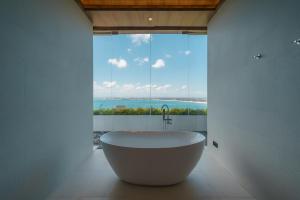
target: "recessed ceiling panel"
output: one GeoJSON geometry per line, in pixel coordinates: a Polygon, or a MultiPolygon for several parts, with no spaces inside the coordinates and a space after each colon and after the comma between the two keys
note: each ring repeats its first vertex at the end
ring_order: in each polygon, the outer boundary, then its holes
{"type": "Polygon", "coordinates": [[[79,0],[82,6],[92,21],[95,33],[106,33],[110,31],[115,33],[146,32],[158,32],[162,33],[164,32],[168,33],[172,32],[179,33],[177,32],[206,33],[207,26],[208,22],[215,12],[222,0],[79,0]]]}

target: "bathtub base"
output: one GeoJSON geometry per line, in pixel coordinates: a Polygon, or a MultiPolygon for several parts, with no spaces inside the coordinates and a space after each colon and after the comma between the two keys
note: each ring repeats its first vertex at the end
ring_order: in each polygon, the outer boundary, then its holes
{"type": "Polygon", "coordinates": [[[169,187],[177,185],[183,183],[186,179],[183,180],[179,182],[170,184],[149,184],[139,183],[129,182],[125,180],[120,179],[120,181],[124,182],[128,184],[140,186],[151,187],[169,187]]]}
{"type": "MultiPolygon", "coordinates": [[[[183,182],[193,169],[195,167],[201,156],[204,148],[204,135],[202,139],[198,142],[182,146],[176,146],[174,145],[167,147],[152,148],[148,147],[147,148],[124,146],[120,146],[103,142],[103,147],[104,153],[113,170],[120,179],[124,181],[132,184],[148,186],[168,186],[177,184],[183,182]]],[[[127,137],[140,137],[137,135],[131,135],[127,137]]],[[[170,135],[170,137],[176,137],[176,134],[170,135]]],[[[162,137],[167,137],[165,132],[162,137]]],[[[177,137],[182,137],[179,133],[177,137]]],[[[184,135],[189,133],[180,133],[184,135]]],[[[156,136],[159,141],[159,136],[155,135],[156,136]]],[[[178,138],[179,142],[182,138],[178,138]]]]}

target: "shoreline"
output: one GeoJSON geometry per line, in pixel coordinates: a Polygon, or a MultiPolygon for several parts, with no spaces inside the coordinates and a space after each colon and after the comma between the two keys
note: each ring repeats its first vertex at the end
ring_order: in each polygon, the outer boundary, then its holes
{"type": "MultiPolygon", "coordinates": [[[[151,99],[151,100],[160,101],[168,101],[181,102],[192,103],[203,104],[207,104],[207,101],[203,100],[202,101],[200,100],[188,100],[172,99],[164,99],[155,98],[151,99]]],[[[107,101],[124,100],[128,100],[128,101],[132,100],[149,101],[150,101],[150,99],[137,99],[131,98],[133,99],[121,98],[108,99],[102,98],[104,99],[93,99],[94,103],[96,101],[107,101]]]]}

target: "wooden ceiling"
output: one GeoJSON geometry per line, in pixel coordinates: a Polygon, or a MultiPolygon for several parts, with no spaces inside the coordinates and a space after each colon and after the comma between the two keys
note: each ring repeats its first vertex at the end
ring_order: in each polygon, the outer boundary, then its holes
{"type": "Polygon", "coordinates": [[[218,5],[220,2],[220,0],[81,0],[82,5],[87,9],[105,9],[103,10],[112,9],[215,9],[218,5]]]}
{"type": "Polygon", "coordinates": [[[134,33],[186,33],[205,34],[207,30],[207,24],[211,17],[213,16],[217,9],[224,0],[78,0],[80,4],[91,20],[93,24],[95,34],[134,33]]]}

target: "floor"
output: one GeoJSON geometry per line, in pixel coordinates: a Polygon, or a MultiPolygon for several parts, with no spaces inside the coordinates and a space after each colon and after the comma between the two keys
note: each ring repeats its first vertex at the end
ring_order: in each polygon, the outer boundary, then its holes
{"type": "Polygon", "coordinates": [[[102,150],[94,150],[89,159],[69,178],[54,192],[49,197],[47,200],[170,200],[250,200],[254,200],[233,178],[228,171],[218,164],[211,154],[205,150],[198,164],[188,178],[183,183],[172,186],[164,187],[151,187],[139,186],[126,183],[119,180],[110,167],[104,155],[102,150]]]}

